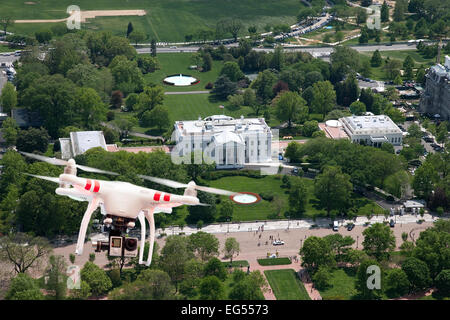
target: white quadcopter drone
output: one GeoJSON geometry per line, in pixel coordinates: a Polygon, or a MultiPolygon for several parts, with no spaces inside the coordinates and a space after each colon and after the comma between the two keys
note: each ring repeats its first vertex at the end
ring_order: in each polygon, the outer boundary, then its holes
{"type": "Polygon", "coordinates": [[[171,213],[173,207],[184,205],[209,205],[200,203],[197,197],[197,190],[216,194],[232,196],[240,193],[196,185],[194,180],[186,184],[166,179],[137,175],[141,178],[174,188],[186,188],[183,195],[172,194],[134,185],[130,183],[118,181],[107,181],[77,177],[77,168],[87,172],[117,175],[117,173],[79,165],[72,159],[67,161],[24,152],[20,152],[25,156],[56,165],[65,166],[64,172],[59,178],[27,174],[31,176],[60,184],[55,191],[58,195],[67,196],[78,201],[89,201],[88,206],[81,223],[75,253],[79,255],[83,254],[83,248],[88,225],[92,214],[97,208],[101,207],[101,213],[106,216],[103,222],[112,228],[108,243],[97,242],[97,251],[108,250],[110,255],[114,256],[131,257],[137,255],[137,238],[126,238],[121,235],[125,230],[134,228],[136,218],[138,218],[141,226],[141,235],[139,257],[139,264],[144,264],[143,258],[146,232],[145,218],[147,219],[150,227],[149,245],[150,245],[146,266],[151,265],[155,234],[154,212],[171,213]]]}

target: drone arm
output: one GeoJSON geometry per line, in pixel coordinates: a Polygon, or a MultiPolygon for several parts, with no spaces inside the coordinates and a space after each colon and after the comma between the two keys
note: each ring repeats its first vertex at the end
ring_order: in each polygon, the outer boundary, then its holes
{"type": "Polygon", "coordinates": [[[93,198],[89,203],[86,211],[83,217],[80,228],[78,238],[76,250],[76,254],[78,255],[82,255],[83,251],[84,242],[87,230],[87,228],[93,212],[95,211],[99,204],[99,199],[95,198],[93,198]]]}
{"type": "Polygon", "coordinates": [[[140,222],[141,230],[140,250],[139,255],[139,264],[144,264],[143,259],[144,252],[145,246],[146,227],[145,221],[145,217],[143,212],[141,211],[138,216],[139,222],[140,222]]]}
{"type": "Polygon", "coordinates": [[[150,229],[149,246],[150,244],[148,255],[146,266],[148,266],[151,264],[153,251],[154,246],[155,232],[155,226],[154,217],[153,212],[154,214],[154,209],[152,206],[151,208],[144,210],[145,214],[146,217],[149,223],[150,229]]]}

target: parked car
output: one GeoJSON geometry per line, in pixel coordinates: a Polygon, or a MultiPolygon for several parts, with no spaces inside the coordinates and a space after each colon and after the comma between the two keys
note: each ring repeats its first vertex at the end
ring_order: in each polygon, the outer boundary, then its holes
{"type": "Polygon", "coordinates": [[[294,167],[292,171],[293,174],[297,175],[298,173],[299,172],[297,167],[294,167]]]}
{"type": "Polygon", "coordinates": [[[393,219],[391,219],[389,223],[389,224],[392,229],[395,225],[395,223],[393,219]]]}
{"type": "Polygon", "coordinates": [[[285,244],[284,241],[280,240],[275,240],[275,242],[274,240],[272,244],[275,246],[278,245],[284,245],[285,244]]]}
{"type": "Polygon", "coordinates": [[[338,231],[339,227],[338,221],[334,221],[333,224],[333,231],[338,231]]]}
{"type": "Polygon", "coordinates": [[[434,143],[434,142],[433,138],[432,138],[428,136],[426,137],[424,137],[423,140],[428,143],[434,143]]]}
{"type": "Polygon", "coordinates": [[[347,225],[347,230],[350,231],[355,227],[355,224],[351,223],[347,225]]]}

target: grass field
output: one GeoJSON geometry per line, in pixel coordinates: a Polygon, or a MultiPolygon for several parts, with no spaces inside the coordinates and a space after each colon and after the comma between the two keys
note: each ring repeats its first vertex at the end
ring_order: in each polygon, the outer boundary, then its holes
{"type": "MultiPolygon", "coordinates": [[[[195,34],[203,28],[214,30],[218,20],[225,18],[233,17],[241,19],[244,25],[241,31],[247,34],[247,28],[251,25],[257,26],[259,32],[263,32],[264,25],[285,23],[290,25],[296,22],[296,16],[300,7],[298,0],[248,0],[244,1],[236,0],[223,1],[219,0],[135,0],[131,1],[117,0],[78,0],[75,4],[79,6],[81,10],[114,10],[143,9],[147,11],[147,16],[105,17],[93,19],[82,25],[84,29],[107,30],[122,35],[126,32],[128,22],[132,22],[136,29],[140,29],[151,37],[161,41],[184,41],[185,34],[195,34]]],[[[2,0],[0,6],[0,12],[5,12],[17,19],[59,19],[67,17],[66,8],[75,3],[71,0],[51,0],[29,1],[35,4],[28,4],[24,1],[10,0],[2,0]]],[[[31,24],[17,25],[9,30],[15,32],[21,30],[25,33],[33,34],[37,29],[31,24]]]]}
{"type": "MultiPolygon", "coordinates": [[[[237,260],[232,262],[231,267],[247,267],[249,264],[247,260],[237,260]]],[[[229,261],[225,261],[227,262],[222,262],[225,266],[226,267],[228,268],[230,263],[229,261]]]]}
{"type": "Polygon", "coordinates": [[[310,298],[302,282],[301,282],[293,269],[287,269],[283,270],[271,270],[263,271],[272,289],[274,294],[278,300],[310,300],[310,298]]]}
{"type": "Polygon", "coordinates": [[[331,276],[330,287],[325,290],[319,290],[321,295],[324,300],[331,299],[338,299],[349,300],[357,294],[357,291],[355,287],[355,283],[356,279],[355,272],[353,269],[348,268],[344,269],[340,268],[332,271],[331,276]]]}
{"type": "Polygon", "coordinates": [[[273,258],[261,259],[257,259],[258,263],[262,266],[282,265],[287,265],[292,263],[290,259],[286,257],[282,257],[284,258],[273,258]]]}
{"type": "Polygon", "coordinates": [[[155,83],[163,86],[165,91],[176,91],[180,92],[185,91],[205,91],[205,85],[209,82],[214,83],[218,76],[222,68],[222,61],[213,61],[212,69],[207,72],[201,72],[197,70],[190,70],[189,67],[194,64],[191,58],[194,55],[191,53],[163,53],[157,54],[157,58],[160,64],[160,69],[154,72],[145,75],[145,79],[147,83],[155,83]],[[188,74],[201,81],[199,84],[185,87],[165,85],[162,80],[167,76],[180,73],[188,74]]]}
{"type": "Polygon", "coordinates": [[[12,52],[16,50],[14,49],[9,48],[7,45],[1,45],[0,43],[0,53],[7,52],[12,52]]]}

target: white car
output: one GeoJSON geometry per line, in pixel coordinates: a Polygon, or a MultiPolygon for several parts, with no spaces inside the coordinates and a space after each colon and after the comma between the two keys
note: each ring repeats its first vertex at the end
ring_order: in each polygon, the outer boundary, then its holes
{"type": "Polygon", "coordinates": [[[334,221],[333,224],[333,231],[338,231],[339,227],[339,225],[338,221],[334,221]]]}
{"type": "Polygon", "coordinates": [[[273,240],[273,245],[284,245],[285,244],[284,241],[280,240],[275,240],[274,242],[273,240]]]}

